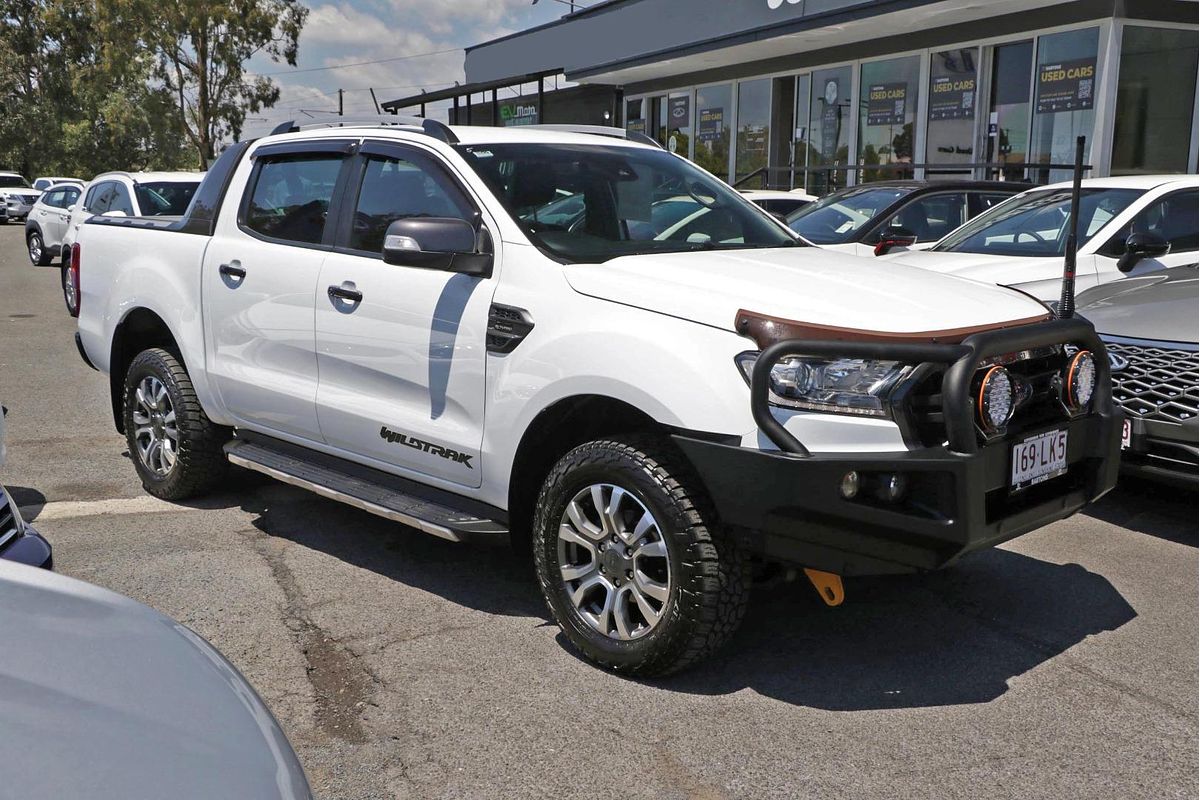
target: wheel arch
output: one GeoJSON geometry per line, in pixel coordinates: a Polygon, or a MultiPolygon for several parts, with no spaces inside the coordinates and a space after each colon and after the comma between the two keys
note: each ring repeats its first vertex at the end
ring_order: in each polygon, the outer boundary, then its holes
{"type": "Polygon", "coordinates": [[[114,329],[110,353],[109,368],[110,395],[114,423],[118,432],[124,433],[124,381],[130,364],[139,353],[150,348],[159,347],[171,353],[188,369],[175,335],[160,315],[145,306],[130,309],[114,329]]]}
{"type": "Polygon", "coordinates": [[[509,528],[514,545],[520,552],[527,552],[530,544],[531,525],[538,493],[546,476],[557,461],[576,446],[601,437],[632,433],[669,433],[672,429],[630,403],[610,396],[597,394],[580,394],[559,399],[539,412],[524,430],[512,461],[508,491],[509,528]]]}

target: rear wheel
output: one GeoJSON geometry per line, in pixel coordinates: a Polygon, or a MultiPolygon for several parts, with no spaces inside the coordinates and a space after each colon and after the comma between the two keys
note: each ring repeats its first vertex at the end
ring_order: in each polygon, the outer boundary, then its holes
{"type": "Polygon", "coordinates": [[[229,437],[225,429],[212,423],[201,408],[188,374],[177,358],[166,350],[156,348],[143,351],[133,360],[126,374],[124,424],[131,458],[146,490],[154,496],[169,500],[180,500],[206,493],[224,478],[228,464],[222,447],[229,437]]]}
{"type": "Polygon", "coordinates": [[[65,305],[68,312],[72,317],[78,317],[78,304],[75,283],[75,276],[66,262],[60,269],[60,274],[62,290],[65,305]]]}
{"type": "Polygon", "coordinates": [[[747,562],[717,522],[706,495],[686,463],[664,439],[633,437],[591,442],[572,450],[555,465],[543,485],[534,522],[534,552],[541,591],[552,613],[571,643],[592,661],[614,670],[637,676],[665,675],[683,668],[714,651],[735,632],[744,614],[747,598],[747,562]]]}
{"type": "Polygon", "coordinates": [[[40,232],[36,230],[32,230],[27,237],[27,247],[30,260],[33,265],[38,266],[46,266],[50,264],[52,259],[45,245],[44,241],[40,232]]]}

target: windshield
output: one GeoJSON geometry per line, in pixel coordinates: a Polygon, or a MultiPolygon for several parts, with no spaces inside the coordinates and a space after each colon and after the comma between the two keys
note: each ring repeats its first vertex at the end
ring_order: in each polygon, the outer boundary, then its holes
{"type": "Polygon", "coordinates": [[[458,146],[459,152],[488,185],[536,246],[559,260],[597,264],[620,256],[716,249],[738,249],[795,246],[801,243],[725,184],[684,160],[663,151],[619,146],[529,143],[458,146]]]}
{"type": "Polygon", "coordinates": [[[912,192],[913,188],[905,187],[869,188],[865,187],[837,192],[807,205],[791,214],[787,219],[788,225],[807,240],[816,244],[831,244],[847,242],[876,216],[901,198],[912,192]]]}
{"type": "Polygon", "coordinates": [[[134,185],[141,216],[183,216],[199,184],[198,182],[147,182],[134,185]]]}
{"type": "MultiPolygon", "coordinates": [[[[936,251],[1038,257],[1064,255],[1071,194],[1070,188],[1035,191],[997,206],[952,233],[931,249],[936,251]]],[[[1077,240],[1080,248],[1145,191],[1135,189],[1082,189],[1077,240]]]]}
{"type": "Polygon", "coordinates": [[[0,175],[0,188],[30,188],[29,185],[23,177],[12,175],[0,175]]]}

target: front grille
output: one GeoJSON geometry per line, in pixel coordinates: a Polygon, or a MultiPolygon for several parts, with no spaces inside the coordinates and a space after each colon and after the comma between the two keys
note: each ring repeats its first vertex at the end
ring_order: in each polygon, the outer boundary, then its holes
{"type": "Polygon", "coordinates": [[[17,520],[15,510],[9,503],[7,495],[0,489],[0,547],[5,544],[16,535],[18,531],[17,520]]]}
{"type": "Polygon", "coordinates": [[[1111,362],[1115,361],[1112,375],[1114,400],[1129,415],[1145,419],[1179,424],[1196,416],[1199,404],[1198,389],[1200,378],[1197,353],[1185,350],[1106,342],[1111,362]]]}

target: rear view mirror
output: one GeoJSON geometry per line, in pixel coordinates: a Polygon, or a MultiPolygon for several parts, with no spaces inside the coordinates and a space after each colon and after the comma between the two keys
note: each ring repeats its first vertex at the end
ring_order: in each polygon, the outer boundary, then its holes
{"type": "Polygon", "coordinates": [[[490,236],[483,227],[478,235],[473,225],[462,219],[450,218],[422,217],[396,220],[390,224],[385,234],[382,255],[384,262],[390,264],[441,270],[482,277],[491,277],[493,258],[490,236]]]}
{"type": "Polygon", "coordinates": [[[1159,234],[1151,232],[1140,232],[1131,234],[1126,241],[1125,252],[1118,261],[1118,269],[1122,272],[1128,273],[1142,260],[1148,258],[1157,258],[1169,253],[1171,246],[1169,242],[1159,234]]]}
{"type": "Polygon", "coordinates": [[[874,248],[874,256],[880,256],[884,255],[897,247],[908,247],[914,244],[917,239],[916,234],[901,226],[888,226],[881,231],[880,238],[874,248]]]}

